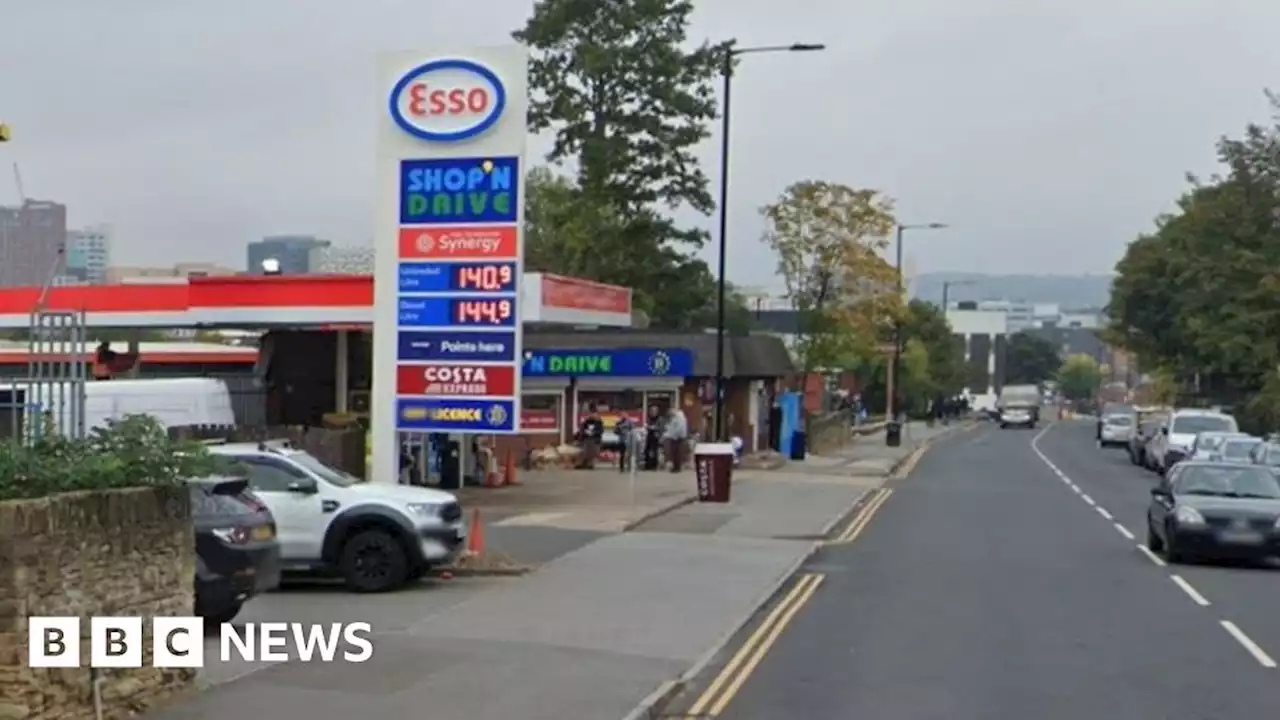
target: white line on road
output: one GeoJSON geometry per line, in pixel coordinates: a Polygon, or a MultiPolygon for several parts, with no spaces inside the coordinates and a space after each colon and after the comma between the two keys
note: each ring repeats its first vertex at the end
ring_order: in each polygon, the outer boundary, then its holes
{"type": "Polygon", "coordinates": [[[1158,566],[1162,567],[1166,567],[1166,562],[1154,553],[1144,544],[1138,544],[1137,547],[1151,561],[1158,566]]]}
{"type": "Polygon", "coordinates": [[[1196,589],[1192,585],[1179,575],[1175,574],[1170,576],[1173,582],[1179,586],[1194,602],[1201,606],[1209,606],[1210,602],[1196,589]]]}
{"type": "Polygon", "coordinates": [[[1257,660],[1263,667],[1270,668],[1276,668],[1277,664],[1271,657],[1238,627],[1232,622],[1228,620],[1221,620],[1220,623],[1225,630],[1257,660]]]}
{"type": "Polygon", "coordinates": [[[1096,504],[1093,498],[1087,494],[1082,494],[1082,498],[1088,505],[1095,506],[1096,504]]]}
{"type": "Polygon", "coordinates": [[[1114,518],[1111,513],[1104,508],[1100,506],[1095,506],[1095,510],[1105,519],[1110,521],[1115,519],[1114,518]]]}
{"type": "Polygon", "coordinates": [[[1121,524],[1117,522],[1113,525],[1119,533],[1123,535],[1127,539],[1132,541],[1136,539],[1132,532],[1129,531],[1126,527],[1121,524]]]}

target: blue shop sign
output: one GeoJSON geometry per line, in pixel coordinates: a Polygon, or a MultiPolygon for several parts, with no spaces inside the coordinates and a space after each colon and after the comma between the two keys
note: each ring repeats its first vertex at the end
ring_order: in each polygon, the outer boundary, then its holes
{"type": "Polygon", "coordinates": [[[523,377],[670,377],[680,378],[693,376],[693,354],[690,350],[679,348],[621,348],[615,349],[557,350],[529,350],[524,353],[523,377]]]}
{"type": "Polygon", "coordinates": [[[514,431],[515,404],[513,400],[491,400],[409,397],[398,397],[396,403],[397,429],[411,431],[450,432],[496,432],[509,433],[514,431]]]}

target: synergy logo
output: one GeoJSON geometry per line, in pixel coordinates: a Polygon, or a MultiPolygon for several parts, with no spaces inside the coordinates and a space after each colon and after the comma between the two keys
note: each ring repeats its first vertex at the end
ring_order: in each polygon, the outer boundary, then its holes
{"type": "Polygon", "coordinates": [[[393,120],[403,131],[421,140],[444,143],[462,141],[486,132],[500,119],[506,103],[506,93],[502,82],[492,70],[476,62],[460,59],[441,59],[428,62],[411,70],[399,79],[390,93],[389,108],[393,120]]]}
{"type": "MultiPolygon", "coordinates": [[[[220,626],[219,657],[223,663],[237,658],[251,662],[285,662],[294,657],[304,662],[365,662],[373,658],[372,625],[363,622],[320,624],[266,622],[220,626]]],[[[144,648],[149,635],[151,643],[151,667],[199,668],[205,665],[205,621],[199,617],[157,617],[153,617],[149,633],[144,632],[144,619],[140,617],[91,617],[90,622],[90,668],[143,668],[144,648]]],[[[28,666],[33,667],[58,668],[81,667],[80,617],[45,617],[28,618],[28,666]]]]}

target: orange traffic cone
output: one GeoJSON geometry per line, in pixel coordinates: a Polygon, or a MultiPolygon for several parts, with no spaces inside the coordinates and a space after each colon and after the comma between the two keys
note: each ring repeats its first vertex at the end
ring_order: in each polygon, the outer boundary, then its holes
{"type": "Polygon", "coordinates": [[[515,460],[515,454],[512,452],[506,455],[504,470],[504,484],[509,486],[519,484],[517,476],[517,470],[515,460]]]}
{"type": "Polygon", "coordinates": [[[473,556],[482,554],[484,550],[484,538],[483,527],[480,517],[480,510],[477,508],[472,510],[468,539],[466,549],[466,554],[473,556]]]}

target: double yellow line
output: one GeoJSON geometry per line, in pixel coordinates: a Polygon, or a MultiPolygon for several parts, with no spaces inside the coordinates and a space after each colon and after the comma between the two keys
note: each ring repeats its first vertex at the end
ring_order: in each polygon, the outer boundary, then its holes
{"type": "Polygon", "coordinates": [[[887,501],[894,491],[889,488],[882,487],[872,491],[871,497],[857,512],[848,526],[827,544],[846,544],[855,541],[865,529],[883,504],[887,501]]]}
{"type": "Polygon", "coordinates": [[[808,573],[803,575],[755,630],[693,705],[685,713],[686,717],[714,717],[720,714],[736,695],[787,626],[803,606],[807,603],[824,579],[824,574],[808,573]]]}

